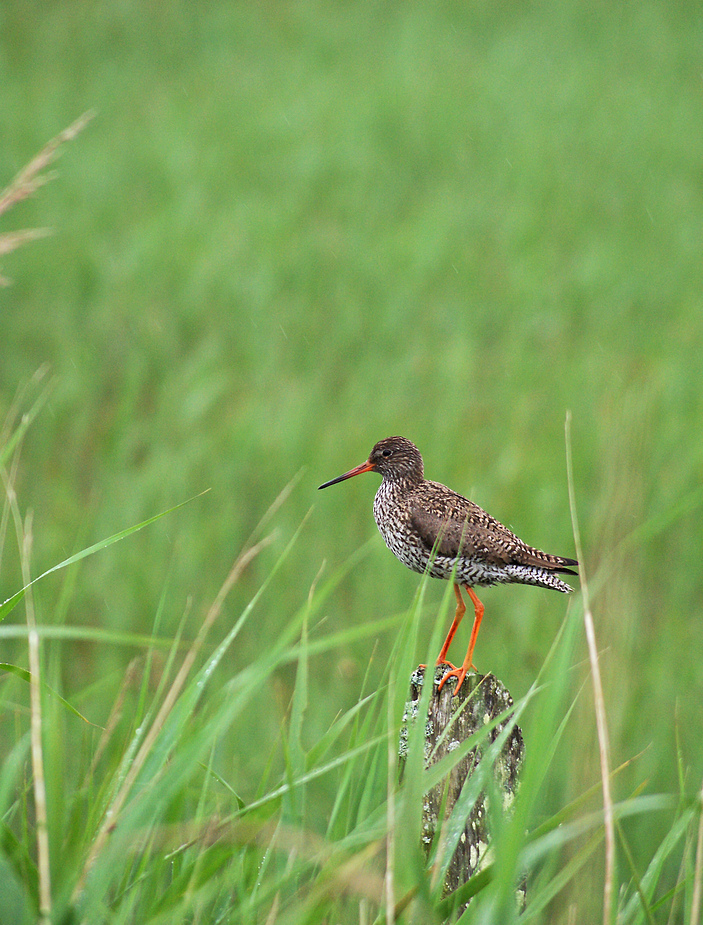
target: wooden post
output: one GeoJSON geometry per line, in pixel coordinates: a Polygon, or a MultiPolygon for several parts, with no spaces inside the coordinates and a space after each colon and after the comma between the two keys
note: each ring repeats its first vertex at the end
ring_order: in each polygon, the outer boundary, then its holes
{"type": "MultiPolygon", "coordinates": [[[[455,681],[450,678],[438,695],[436,682],[430,697],[426,729],[425,755],[428,766],[438,761],[513,705],[511,694],[493,674],[481,675],[471,670],[454,698],[455,681]],[[461,705],[465,706],[451,722],[461,705]]],[[[493,728],[483,742],[457,763],[447,777],[424,796],[423,809],[423,844],[428,855],[440,822],[439,813],[443,810],[447,817],[460,795],[464,783],[471,775],[486,751],[507,725],[505,720],[493,728]]],[[[490,840],[485,791],[476,800],[447,871],[443,888],[443,896],[452,893],[485,865],[490,840]]],[[[524,753],[524,745],[521,729],[514,725],[493,767],[495,785],[502,798],[504,812],[509,812],[517,789],[520,769],[524,753]]],[[[407,703],[401,735],[401,766],[409,728],[415,722],[425,675],[424,668],[420,667],[411,676],[410,699],[407,703]]],[[[445,664],[435,668],[435,682],[439,681],[449,669],[445,664]]],[[[518,903],[522,909],[525,901],[525,883],[518,887],[518,903]]]]}

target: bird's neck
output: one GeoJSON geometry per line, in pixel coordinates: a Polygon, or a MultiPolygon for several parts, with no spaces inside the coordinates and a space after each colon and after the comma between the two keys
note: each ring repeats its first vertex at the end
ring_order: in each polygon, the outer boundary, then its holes
{"type": "Polygon", "coordinates": [[[393,480],[384,478],[377,492],[377,497],[395,501],[407,495],[421,483],[417,480],[402,478],[393,480]]]}

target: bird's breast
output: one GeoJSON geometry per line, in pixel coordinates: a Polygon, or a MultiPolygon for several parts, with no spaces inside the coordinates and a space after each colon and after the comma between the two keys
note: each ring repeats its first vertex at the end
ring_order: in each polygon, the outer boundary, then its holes
{"type": "Polygon", "coordinates": [[[430,554],[411,525],[410,510],[401,488],[394,483],[383,481],[375,497],[373,511],[377,526],[387,546],[401,562],[414,571],[423,573],[427,565],[430,554]]]}

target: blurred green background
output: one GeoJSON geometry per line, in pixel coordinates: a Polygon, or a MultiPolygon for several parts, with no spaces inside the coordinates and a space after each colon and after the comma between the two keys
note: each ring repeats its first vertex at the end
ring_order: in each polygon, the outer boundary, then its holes
{"type": "MultiPolygon", "coordinates": [[[[324,2],[157,4],[6,0],[0,10],[0,185],[4,185],[50,139],[88,108],[98,115],[63,152],[55,181],[4,217],[1,230],[50,225],[56,234],[4,258],[2,268],[14,284],[0,293],[0,420],[37,369],[48,363],[55,384],[23,447],[17,487],[22,510],[33,509],[35,575],[79,549],[209,488],[209,494],[77,567],[64,611],[58,608],[65,572],[37,585],[38,620],[150,633],[164,587],[167,602],[158,633],[172,634],[187,606],[190,637],[252,529],[283,487],[305,466],[301,479],[275,519],[278,543],[254,563],[229,600],[225,621],[232,622],[312,506],[300,538],[233,650],[232,672],[269,644],[304,601],[323,563],[328,575],[374,534],[368,553],[335,591],[313,636],[408,609],[419,582],[385,548],[372,520],[373,475],[316,494],[317,485],[362,461],[379,438],[400,432],[419,444],[428,475],[472,497],[532,544],[562,555],[574,555],[566,482],[563,420],[571,409],[576,493],[606,689],[614,765],[646,749],[631,770],[630,785],[646,780],[650,792],[676,788],[675,725],[692,787],[703,775],[702,569],[703,277],[703,12],[699,4],[564,2],[403,4],[324,2]]],[[[517,698],[527,691],[565,614],[565,597],[515,586],[489,591],[475,663],[501,677],[517,698]]],[[[306,734],[312,739],[357,698],[374,644],[369,639],[313,661],[306,734]]],[[[103,723],[134,649],[81,643],[64,646],[62,693],[93,692],[80,708],[103,723]]],[[[271,687],[270,710],[252,719],[252,737],[223,745],[223,758],[244,797],[252,791],[276,740],[293,680],[293,667],[271,687]]],[[[557,804],[599,780],[589,684],[565,745],[557,804]]],[[[0,576],[0,600],[21,587],[17,553],[7,541],[0,576]]],[[[425,624],[428,639],[444,586],[430,585],[425,624]]],[[[393,642],[379,637],[369,673],[374,683],[393,642]]],[[[7,643],[3,660],[26,664],[23,646],[7,643]]],[[[582,640],[574,673],[575,689],[587,674],[582,640]]],[[[468,628],[456,638],[458,660],[468,639],[468,628]]],[[[646,851],[648,831],[642,831],[634,848],[646,851]]]]}

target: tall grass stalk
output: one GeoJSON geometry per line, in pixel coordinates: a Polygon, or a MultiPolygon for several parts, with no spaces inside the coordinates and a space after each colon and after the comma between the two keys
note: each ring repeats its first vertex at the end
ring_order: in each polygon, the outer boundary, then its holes
{"type": "Polygon", "coordinates": [[[615,831],[612,796],[610,790],[610,765],[608,732],[607,721],[593,617],[590,607],[587,576],[578,523],[574,482],[571,436],[571,411],[566,414],[565,431],[569,498],[575,546],[579,563],[580,582],[582,593],[584,622],[593,682],[595,712],[598,736],[605,825],[605,863],[603,917],[603,925],[611,925],[615,862],[615,831]]]}

